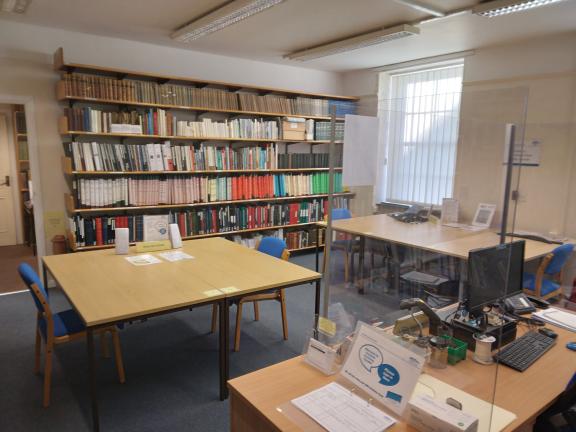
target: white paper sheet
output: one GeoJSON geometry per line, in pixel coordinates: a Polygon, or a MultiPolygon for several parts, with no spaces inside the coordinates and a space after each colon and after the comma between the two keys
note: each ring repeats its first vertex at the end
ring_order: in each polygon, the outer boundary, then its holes
{"type": "Polygon", "coordinates": [[[158,255],[162,258],[170,262],[174,262],[182,260],[190,259],[194,259],[194,257],[184,252],[180,251],[170,251],[166,252],[160,253],[158,255]]]}
{"type": "Polygon", "coordinates": [[[393,425],[396,421],[382,411],[340,385],[334,382],[291,401],[296,406],[308,415],[329,432],[381,432],[393,425]]]}
{"type": "Polygon", "coordinates": [[[531,317],[536,318],[551,324],[568,330],[576,333],[576,313],[573,313],[555,308],[551,307],[551,308],[535,312],[531,317]]]}
{"type": "Polygon", "coordinates": [[[127,261],[136,266],[141,266],[154,264],[161,263],[162,261],[152,255],[146,254],[142,254],[144,255],[138,255],[126,257],[125,258],[127,261]]]}
{"type": "Polygon", "coordinates": [[[343,154],[343,184],[350,186],[370,186],[376,184],[378,154],[379,132],[379,119],[375,117],[352,115],[345,115],[345,124],[343,154]]]}

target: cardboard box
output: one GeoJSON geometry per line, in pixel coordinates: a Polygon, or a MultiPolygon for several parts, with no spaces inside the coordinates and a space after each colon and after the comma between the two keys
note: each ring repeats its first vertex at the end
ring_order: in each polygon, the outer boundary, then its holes
{"type": "Polygon", "coordinates": [[[433,398],[427,395],[415,395],[409,402],[406,411],[406,418],[408,423],[417,430],[423,432],[477,432],[478,428],[478,418],[457,409],[449,405],[444,402],[433,398]]]}
{"type": "Polygon", "coordinates": [[[306,130],[305,119],[294,119],[294,121],[286,120],[282,120],[282,131],[284,139],[295,140],[306,140],[306,130]]]}

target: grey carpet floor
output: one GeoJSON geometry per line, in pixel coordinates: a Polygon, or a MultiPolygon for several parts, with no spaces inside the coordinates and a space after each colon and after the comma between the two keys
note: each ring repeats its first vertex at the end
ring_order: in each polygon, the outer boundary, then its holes
{"type": "MultiPolygon", "coordinates": [[[[98,386],[102,431],[229,431],[229,401],[220,402],[218,388],[218,334],[209,334],[211,307],[207,306],[184,312],[175,313],[128,325],[119,333],[128,381],[123,386],[117,382],[113,359],[98,358],[98,386]]],[[[41,407],[42,376],[33,375],[35,309],[29,292],[0,296],[0,431],[39,431],[78,432],[91,430],[91,415],[88,389],[86,345],[81,340],[56,347],[52,384],[52,404],[47,410],[41,407]]],[[[282,340],[281,322],[278,302],[262,303],[260,321],[254,322],[252,306],[245,307],[240,352],[231,353],[231,377],[237,377],[301,354],[313,324],[314,286],[307,284],[287,289],[289,341],[282,340]]],[[[342,302],[355,320],[373,321],[382,319],[386,312],[396,309],[399,299],[395,295],[383,294],[386,290],[368,289],[365,295],[359,297],[349,285],[334,284],[330,303],[342,302]]],[[[53,289],[50,294],[53,311],[70,308],[60,290],[53,289]]],[[[314,253],[291,257],[292,262],[314,269],[314,253]]],[[[337,282],[343,279],[342,264],[338,263],[331,279],[337,282]]],[[[232,333],[235,323],[235,310],[233,306],[230,317],[232,333]]]]}

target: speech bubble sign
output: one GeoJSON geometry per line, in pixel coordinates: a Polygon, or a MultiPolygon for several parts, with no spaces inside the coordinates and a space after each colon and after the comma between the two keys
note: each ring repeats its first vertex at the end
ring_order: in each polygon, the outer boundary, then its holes
{"type": "Polygon", "coordinates": [[[373,367],[374,368],[382,364],[383,360],[383,356],[380,350],[375,346],[370,344],[366,344],[361,346],[359,350],[359,358],[362,365],[369,373],[373,367]]]}
{"type": "Polygon", "coordinates": [[[387,364],[380,364],[377,371],[380,378],[379,383],[388,386],[394,386],[399,383],[400,377],[398,370],[391,365],[387,364]]]}

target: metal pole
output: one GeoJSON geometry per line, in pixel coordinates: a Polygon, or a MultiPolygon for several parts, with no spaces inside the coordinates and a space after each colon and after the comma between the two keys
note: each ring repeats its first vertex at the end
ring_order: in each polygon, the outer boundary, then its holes
{"type": "Polygon", "coordinates": [[[512,173],[514,157],[514,146],[516,125],[512,124],[506,124],[506,139],[505,143],[508,149],[506,165],[506,171],[505,186],[503,208],[500,235],[500,244],[504,244],[506,240],[507,226],[508,221],[509,205],[511,190],[512,173]]]}
{"type": "Polygon", "coordinates": [[[334,153],[336,134],[335,128],[336,124],[336,107],[332,106],[330,115],[331,128],[329,148],[329,178],[328,203],[327,225],[324,242],[325,242],[324,261],[327,264],[324,269],[324,289],[322,313],[324,317],[328,315],[328,311],[330,295],[330,255],[332,239],[332,214],[333,206],[334,184],[334,166],[335,162],[334,153]]]}

